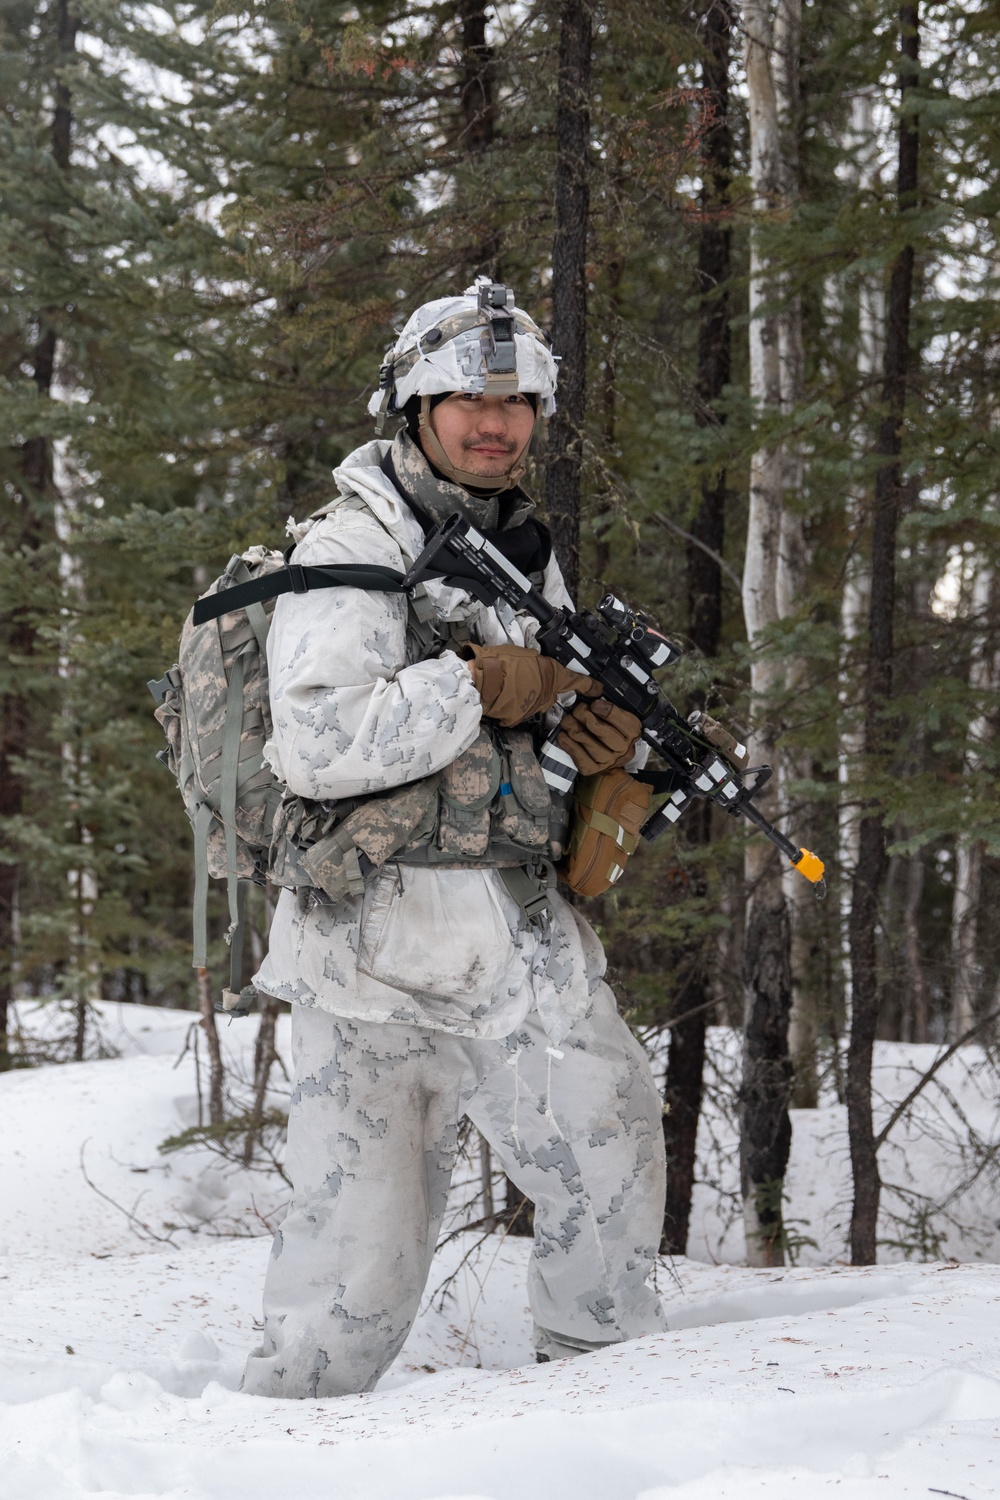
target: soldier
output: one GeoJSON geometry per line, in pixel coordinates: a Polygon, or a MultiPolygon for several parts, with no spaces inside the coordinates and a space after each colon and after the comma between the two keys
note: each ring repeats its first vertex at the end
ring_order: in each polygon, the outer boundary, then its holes
{"type": "MultiPolygon", "coordinates": [[[[351,815],[336,827],[332,844],[340,887],[320,869],[319,884],[282,891],[257,988],[291,1002],[295,1075],[288,1126],[288,1169],[295,1191],[276,1237],[265,1284],[263,1345],[247,1360],[244,1390],[274,1397],[324,1397],[372,1389],[401,1348],[419,1305],[444,1211],[463,1115],[475,1122],[510,1179],[536,1206],[528,1291],[539,1360],[570,1356],[663,1329],[661,1306],[646,1281],[658,1245],[665,1192],[660,1102],[645,1055],[617,1013],[600,941],[551,880],[550,798],[533,752],[563,708],[560,743],[587,774],[631,762],[639,721],[598,697],[598,685],[532,650],[534,621],[439,582],[423,585],[416,598],[343,588],[283,596],[276,606],[267,648],[274,729],[266,756],[292,797],[351,815]]],[[[340,494],[313,519],[293,528],[298,564],[375,563],[404,571],[415,560],[431,527],[459,510],[559,605],[569,601],[546,531],[519,485],[533,427],[553,411],[557,369],[544,337],[505,288],[481,278],[465,294],[432,301],[414,312],[388,357],[369,410],[380,418],[398,411],[405,421],[392,442],[374,441],[353,452],[334,473],[340,494]]]]}

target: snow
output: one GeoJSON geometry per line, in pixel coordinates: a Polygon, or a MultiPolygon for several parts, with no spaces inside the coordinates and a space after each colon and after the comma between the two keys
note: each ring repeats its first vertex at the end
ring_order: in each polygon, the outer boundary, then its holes
{"type": "MultiPolygon", "coordinates": [[[[439,1251],[424,1308],[400,1357],[375,1394],[324,1402],[279,1402],[241,1396],[236,1387],[251,1342],[268,1248],[266,1224],[279,1216],[288,1188],[272,1174],[239,1172],[197,1147],[164,1158],[158,1143],[198,1119],[195,1090],[188,1013],[103,1007],[102,1034],[123,1056],[20,1071],[0,1077],[0,1129],[5,1145],[0,1362],[0,1497],[4,1500],[262,1500],[287,1495],[303,1500],[606,1500],[798,1499],[1000,1494],[1000,1270],[988,1262],[891,1263],[857,1270],[838,1264],[772,1271],[686,1259],[663,1263],[657,1274],[670,1331],[580,1359],[539,1366],[532,1362],[524,1285],[525,1241],[455,1236],[439,1251]]],[[[842,1143],[836,1105],[798,1119],[792,1210],[821,1247],[836,1238],[842,1143]]],[[[887,1099],[905,1094],[915,1049],[880,1053],[887,1099]]],[[[230,1064],[245,1069],[255,1022],[223,1029],[230,1064]]],[[[990,1106],[968,1068],[948,1084],[972,1113],[990,1106]]],[[[701,1203],[705,1247],[713,1247],[707,1199],[701,1203]]],[[[927,1171],[946,1168],[924,1140],[927,1171]]],[[[45,1013],[22,1020],[37,1031],[51,1023],[45,1013]]]]}

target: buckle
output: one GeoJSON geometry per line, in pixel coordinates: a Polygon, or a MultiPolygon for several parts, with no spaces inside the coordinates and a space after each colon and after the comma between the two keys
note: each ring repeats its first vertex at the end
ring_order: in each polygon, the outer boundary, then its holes
{"type": "Polygon", "coordinates": [[[535,896],[524,902],[522,908],[529,925],[545,925],[551,914],[551,908],[547,889],[543,889],[535,896]]]}

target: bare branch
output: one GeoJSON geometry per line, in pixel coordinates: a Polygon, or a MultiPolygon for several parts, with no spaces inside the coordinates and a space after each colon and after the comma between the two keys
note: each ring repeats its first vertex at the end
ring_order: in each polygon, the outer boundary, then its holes
{"type": "Polygon", "coordinates": [[[966,1031],[939,1056],[910,1092],[893,1111],[887,1123],[875,1138],[873,1149],[877,1152],[888,1136],[893,1127],[914,1101],[931,1081],[942,1066],[963,1046],[968,1044],[978,1033],[997,1020],[1000,1013],[993,1011],[966,1031]]]}

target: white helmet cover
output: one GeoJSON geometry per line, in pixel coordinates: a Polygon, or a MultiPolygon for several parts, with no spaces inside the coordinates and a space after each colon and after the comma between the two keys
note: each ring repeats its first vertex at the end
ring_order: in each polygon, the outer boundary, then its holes
{"type": "Polygon", "coordinates": [[[421,305],[410,317],[381,367],[379,386],[370,399],[367,410],[376,417],[379,434],[387,414],[398,413],[413,395],[427,396],[458,391],[486,395],[537,394],[541,416],[548,417],[554,412],[557,366],[544,335],[531,318],[514,304],[513,291],[483,275],[460,296],[445,297],[421,305]]]}

